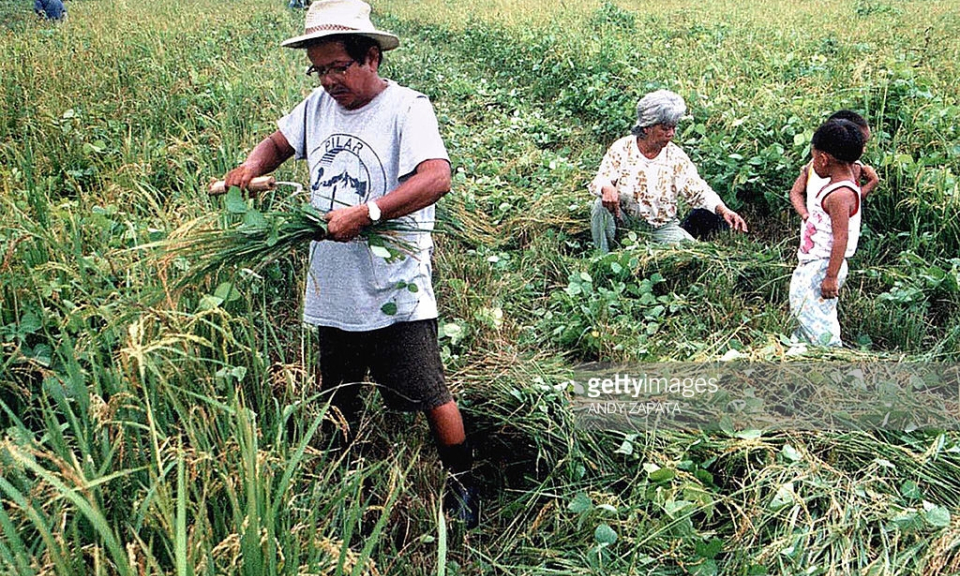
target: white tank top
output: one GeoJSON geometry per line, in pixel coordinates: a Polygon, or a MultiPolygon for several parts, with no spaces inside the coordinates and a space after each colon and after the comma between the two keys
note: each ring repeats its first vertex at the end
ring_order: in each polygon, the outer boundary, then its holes
{"type": "Polygon", "coordinates": [[[856,192],[856,203],[854,211],[848,221],[848,239],[844,257],[849,258],[853,256],[857,248],[861,227],[861,190],[853,181],[846,180],[827,185],[816,192],[811,192],[808,188],[807,197],[807,210],[809,215],[806,221],[802,224],[800,246],[798,253],[798,257],[801,262],[823,259],[829,259],[833,243],[833,238],[830,215],[823,209],[823,202],[826,197],[837,189],[846,187],[856,192]]]}

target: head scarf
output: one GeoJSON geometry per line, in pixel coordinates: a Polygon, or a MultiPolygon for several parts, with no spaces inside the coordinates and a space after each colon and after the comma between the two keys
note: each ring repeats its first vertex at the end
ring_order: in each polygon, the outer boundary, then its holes
{"type": "Polygon", "coordinates": [[[667,90],[658,90],[647,94],[640,99],[637,105],[637,121],[633,129],[635,134],[641,129],[660,124],[667,124],[676,125],[686,112],[686,106],[682,97],[675,93],[667,90]]]}

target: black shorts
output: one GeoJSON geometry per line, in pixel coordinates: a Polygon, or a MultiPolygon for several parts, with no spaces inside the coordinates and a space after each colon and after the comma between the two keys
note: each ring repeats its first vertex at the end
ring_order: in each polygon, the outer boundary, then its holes
{"type": "Polygon", "coordinates": [[[389,408],[404,411],[427,411],[453,400],[445,382],[438,344],[438,324],[436,319],[397,323],[377,330],[361,332],[350,332],[330,327],[318,327],[320,361],[321,389],[334,393],[332,403],[348,414],[357,414],[361,406],[358,395],[368,371],[389,408]]]}

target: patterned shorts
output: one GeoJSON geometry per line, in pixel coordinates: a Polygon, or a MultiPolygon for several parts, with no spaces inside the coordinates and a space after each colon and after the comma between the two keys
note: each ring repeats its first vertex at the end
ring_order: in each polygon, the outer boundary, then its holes
{"type": "MultiPolygon", "coordinates": [[[[826,346],[837,347],[842,346],[837,310],[838,298],[826,299],[821,296],[821,285],[825,277],[829,261],[824,259],[800,263],[792,274],[789,292],[789,300],[791,315],[797,319],[798,326],[793,335],[797,340],[826,346]]],[[[838,274],[838,283],[842,288],[848,273],[847,263],[845,259],[838,274]]]]}

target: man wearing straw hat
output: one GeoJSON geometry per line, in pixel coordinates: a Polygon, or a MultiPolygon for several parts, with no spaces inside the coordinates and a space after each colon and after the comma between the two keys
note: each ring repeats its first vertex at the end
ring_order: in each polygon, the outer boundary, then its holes
{"type": "Polygon", "coordinates": [[[304,305],[304,321],[318,328],[321,386],[332,394],[332,403],[352,420],[362,407],[357,386],[369,372],[387,403],[396,409],[425,412],[443,463],[452,474],[448,486],[452,513],[471,527],[478,523],[478,492],[469,479],[472,462],[460,413],[445,383],[437,340],[437,306],[431,280],[432,231],[435,203],[451,189],[450,162],[428,97],[378,75],[384,52],[399,46],[397,36],[376,29],[369,18],[370,6],[361,0],[318,0],[307,11],[304,34],[284,41],[283,46],[305,50],[311,64],[306,73],[317,77],[321,85],[277,123],[279,129],[259,143],[240,166],[226,174],[225,184],[245,189],[252,178],[272,172],[291,156],[308,161],[313,205],[327,213],[329,241],[312,242],[304,305]],[[397,259],[384,259],[357,237],[363,228],[385,220],[397,220],[415,230],[404,237],[411,253],[397,259]]]}

